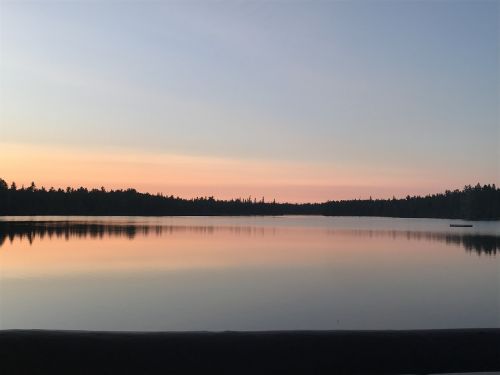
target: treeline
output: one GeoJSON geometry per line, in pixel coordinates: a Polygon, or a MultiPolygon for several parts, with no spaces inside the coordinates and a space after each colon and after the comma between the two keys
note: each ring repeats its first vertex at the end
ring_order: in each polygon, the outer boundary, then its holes
{"type": "Polygon", "coordinates": [[[306,203],[302,204],[267,202],[263,198],[258,200],[254,198],[223,200],[219,200],[212,197],[203,197],[187,199],[159,194],[141,193],[132,188],[115,190],[78,188],[54,189],[39,188],[33,183],[28,187],[18,188],[14,182],[9,186],[5,180],[0,179],[0,215],[175,215],[284,215],[289,214],[347,216],[383,216],[392,217],[447,218],[482,220],[500,219],[500,189],[494,185],[465,186],[463,190],[447,191],[441,194],[407,197],[403,199],[376,199],[329,201],[322,203],[306,203]]]}
{"type": "Polygon", "coordinates": [[[338,216],[377,216],[423,218],[440,218],[482,220],[500,220],[500,189],[493,184],[483,185],[477,184],[476,186],[466,185],[463,190],[445,191],[445,193],[423,196],[408,196],[403,199],[352,200],[334,201],[326,202],[323,214],[338,216]]]}

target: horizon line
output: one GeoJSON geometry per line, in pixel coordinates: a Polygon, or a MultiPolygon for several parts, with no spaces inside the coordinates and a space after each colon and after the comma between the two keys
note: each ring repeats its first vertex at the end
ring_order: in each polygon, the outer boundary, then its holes
{"type": "Polygon", "coordinates": [[[27,190],[34,189],[37,191],[44,191],[49,192],[53,190],[68,193],[68,188],[72,191],[83,189],[89,192],[96,191],[102,191],[106,193],[133,191],[134,193],[155,196],[160,196],[166,198],[171,198],[184,200],[211,199],[222,202],[227,201],[237,201],[257,203],[295,204],[299,205],[304,204],[321,204],[330,202],[355,201],[359,200],[364,201],[370,200],[377,201],[387,201],[395,199],[400,200],[408,198],[423,198],[438,195],[443,195],[449,192],[460,192],[466,190],[467,188],[488,187],[499,189],[495,183],[487,183],[465,184],[462,188],[448,189],[439,192],[429,193],[422,195],[417,194],[400,196],[393,195],[392,197],[386,197],[382,198],[378,197],[373,198],[372,196],[343,199],[336,199],[334,198],[322,201],[303,201],[297,202],[285,201],[281,201],[273,197],[272,199],[266,199],[265,196],[249,195],[246,197],[218,198],[213,195],[202,195],[187,197],[183,197],[179,195],[170,194],[163,192],[140,191],[133,187],[112,188],[108,189],[102,184],[100,188],[94,187],[87,187],[82,185],[77,187],[67,186],[64,188],[60,186],[58,187],[51,186],[47,188],[43,185],[38,187],[33,180],[28,188],[22,183],[20,188],[14,180],[10,184],[0,176],[0,188],[4,185],[10,190],[14,184],[17,190],[27,190]]]}

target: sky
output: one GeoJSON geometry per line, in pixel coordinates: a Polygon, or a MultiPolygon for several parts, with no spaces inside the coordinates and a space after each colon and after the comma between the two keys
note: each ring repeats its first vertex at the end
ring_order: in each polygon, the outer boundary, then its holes
{"type": "Polygon", "coordinates": [[[500,183],[500,1],[289,1],[0,1],[0,177],[10,182],[60,187],[73,186],[127,188],[178,196],[253,197],[298,202],[371,197],[377,198],[433,193],[477,183],[500,183]]]}

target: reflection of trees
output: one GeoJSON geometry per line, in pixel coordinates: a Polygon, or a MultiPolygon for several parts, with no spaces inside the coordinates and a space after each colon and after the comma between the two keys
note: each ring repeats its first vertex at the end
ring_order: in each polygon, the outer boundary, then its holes
{"type": "MultiPolygon", "coordinates": [[[[191,225],[162,225],[127,223],[106,223],[63,221],[0,221],[0,247],[8,237],[11,243],[14,239],[27,240],[30,244],[37,238],[63,238],[67,240],[71,238],[90,238],[123,237],[132,239],[139,235],[147,236],[151,235],[156,236],[181,233],[212,234],[216,232],[229,232],[235,235],[275,235],[279,229],[272,227],[240,226],[213,226],[191,225]]],[[[483,254],[494,255],[500,250],[500,236],[483,234],[465,233],[433,232],[392,230],[363,230],[341,229],[330,229],[326,231],[331,236],[342,235],[373,238],[380,237],[386,238],[442,242],[448,245],[462,246],[467,252],[474,252],[479,255],[483,254]]]]}
{"type": "Polygon", "coordinates": [[[496,254],[497,250],[500,250],[500,237],[496,236],[464,236],[461,243],[466,250],[470,252],[474,251],[479,254],[485,253],[488,254],[496,254]],[[475,238],[479,237],[479,239],[475,238]]]}
{"type": "Polygon", "coordinates": [[[443,242],[449,245],[463,246],[466,251],[472,252],[473,251],[479,255],[484,254],[495,255],[500,249],[500,236],[483,234],[465,233],[433,232],[416,231],[388,230],[332,230],[328,232],[334,235],[339,233],[343,233],[361,237],[390,237],[394,239],[405,238],[408,240],[418,240],[443,242]]]}
{"type": "Polygon", "coordinates": [[[219,231],[229,231],[235,234],[258,235],[262,235],[266,232],[275,233],[274,229],[270,228],[243,226],[217,226],[165,225],[114,223],[100,223],[65,221],[20,221],[4,222],[0,221],[0,247],[7,238],[12,242],[16,238],[20,240],[26,239],[31,244],[35,238],[42,239],[46,237],[51,238],[64,238],[68,240],[71,238],[87,238],[124,237],[132,239],[139,235],[154,235],[159,236],[165,234],[170,234],[187,232],[201,234],[212,234],[219,231]]]}
{"type": "Polygon", "coordinates": [[[2,222],[0,225],[0,241],[8,237],[11,242],[16,238],[22,240],[27,239],[31,245],[35,238],[43,239],[44,237],[53,238],[51,237],[64,238],[67,240],[71,237],[82,238],[86,237],[97,238],[101,238],[115,236],[123,236],[133,239],[137,233],[143,231],[148,232],[154,228],[143,227],[139,227],[135,225],[107,225],[92,223],[51,222],[2,222]]]}

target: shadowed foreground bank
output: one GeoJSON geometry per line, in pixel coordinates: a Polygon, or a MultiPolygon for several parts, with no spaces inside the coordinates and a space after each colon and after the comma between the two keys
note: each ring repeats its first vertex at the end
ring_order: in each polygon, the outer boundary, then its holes
{"type": "Polygon", "coordinates": [[[457,329],[451,330],[380,331],[308,331],[240,332],[128,333],[69,331],[38,331],[18,330],[0,331],[0,373],[5,374],[49,374],[58,373],[73,374],[162,373],[175,374],[206,373],[231,374],[272,374],[281,373],[294,374],[337,373],[424,373],[486,371],[500,371],[500,329],[457,329]]]}

